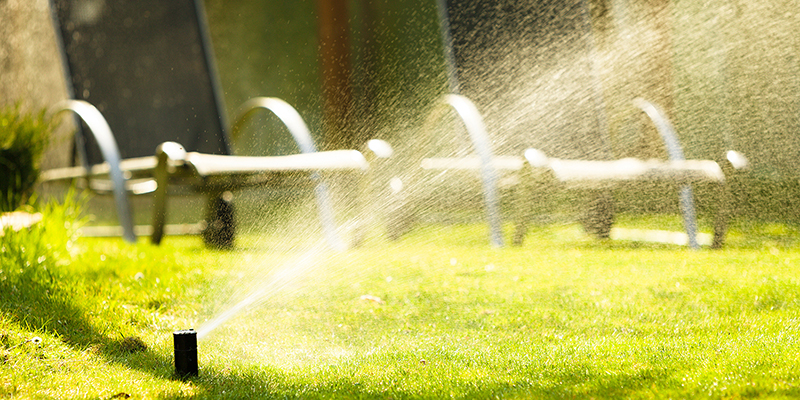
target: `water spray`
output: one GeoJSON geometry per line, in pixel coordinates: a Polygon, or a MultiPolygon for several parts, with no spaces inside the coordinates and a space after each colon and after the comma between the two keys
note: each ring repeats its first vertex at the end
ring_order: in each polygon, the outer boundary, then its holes
{"type": "Polygon", "coordinates": [[[173,332],[174,346],[175,370],[176,374],[182,378],[198,375],[197,337],[197,332],[192,329],[187,330],[181,330],[173,332]]]}

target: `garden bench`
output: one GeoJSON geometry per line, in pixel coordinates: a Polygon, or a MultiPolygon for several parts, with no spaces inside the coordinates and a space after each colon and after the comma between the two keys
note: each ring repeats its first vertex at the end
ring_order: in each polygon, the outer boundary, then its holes
{"type": "Polygon", "coordinates": [[[140,0],[128,2],[90,2],[74,0],[53,0],[51,4],[53,19],[62,52],[70,99],[56,106],[56,113],[71,112],[77,117],[72,167],[42,172],[42,181],[78,180],[97,193],[113,193],[124,238],[129,242],[136,239],[128,195],[152,194],[154,199],[152,231],[152,243],[159,243],[165,231],[167,195],[183,193],[202,193],[208,197],[207,215],[203,235],[207,244],[224,247],[232,246],[235,229],[231,191],[249,187],[274,188],[283,184],[306,182],[314,186],[323,231],[332,246],[339,248],[345,246],[338,237],[333,210],[323,173],[362,173],[368,167],[361,153],[355,150],[317,152],[306,124],[293,107],[278,98],[256,98],[244,103],[230,129],[227,123],[207,30],[202,0],[140,0]],[[257,110],[269,110],[281,120],[296,141],[301,154],[261,157],[244,157],[231,155],[231,138],[257,110]]]}

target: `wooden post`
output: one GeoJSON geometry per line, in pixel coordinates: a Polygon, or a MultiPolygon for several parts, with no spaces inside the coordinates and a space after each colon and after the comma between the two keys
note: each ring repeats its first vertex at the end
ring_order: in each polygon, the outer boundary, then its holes
{"type": "Polygon", "coordinates": [[[354,141],[350,120],[352,113],[352,95],[351,78],[352,72],[347,0],[317,0],[318,26],[318,33],[322,74],[323,114],[323,126],[324,132],[323,149],[346,148],[353,148],[357,145],[354,141]]]}

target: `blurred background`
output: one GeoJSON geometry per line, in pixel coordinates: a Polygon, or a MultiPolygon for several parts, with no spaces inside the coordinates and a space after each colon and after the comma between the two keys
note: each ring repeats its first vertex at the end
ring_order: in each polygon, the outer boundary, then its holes
{"type": "MultiPolygon", "coordinates": [[[[525,147],[538,147],[551,156],[601,159],[622,157],[667,158],[658,133],[630,101],[641,96],[660,105],[674,122],[688,158],[720,159],[727,149],[740,150],[752,163],[745,182],[738,186],[739,212],[757,218],[798,223],[800,124],[800,5],[796,0],[675,0],[496,1],[450,0],[445,2],[452,41],[454,67],[460,92],[473,99],[483,114],[497,154],[521,154],[525,147]]],[[[368,139],[381,138],[416,152],[443,145],[442,133],[420,131],[435,99],[452,89],[436,0],[205,0],[205,9],[227,110],[230,117],[245,100],[257,96],[277,96],[293,104],[304,117],[322,148],[358,148],[368,139]]],[[[47,0],[0,0],[0,106],[20,102],[27,108],[48,107],[67,96],[47,0]]],[[[295,151],[289,135],[259,136],[256,129],[249,129],[235,146],[238,154],[285,154],[295,151]]],[[[45,161],[44,168],[68,165],[68,129],[59,129],[45,161]]],[[[270,131],[275,121],[256,118],[250,125],[270,131]]]]}

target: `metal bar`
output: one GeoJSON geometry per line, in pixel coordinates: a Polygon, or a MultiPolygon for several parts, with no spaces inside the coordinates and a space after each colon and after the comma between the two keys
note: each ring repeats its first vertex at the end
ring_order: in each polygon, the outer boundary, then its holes
{"type": "MultiPolygon", "coordinates": [[[[678,138],[673,126],[662,110],[654,104],[642,98],[637,98],[633,100],[634,105],[641,109],[651,120],[655,125],[666,147],[670,160],[686,160],[678,138]]],[[[689,239],[688,247],[699,250],[700,246],[697,239],[697,226],[696,215],[693,198],[692,189],[690,185],[684,185],[680,191],[680,205],[683,216],[685,228],[689,239]]]]}
{"type": "Polygon", "coordinates": [[[107,122],[100,112],[90,103],[80,100],[66,100],[55,105],[56,115],[67,111],[71,111],[83,120],[96,140],[104,159],[109,165],[109,176],[113,183],[113,191],[119,220],[123,230],[123,238],[132,244],[137,240],[133,228],[133,222],[131,208],[126,191],[125,178],[120,167],[121,159],[116,141],[107,122]]]}
{"type": "Polygon", "coordinates": [[[473,102],[463,96],[455,94],[444,95],[444,102],[454,108],[464,124],[476,151],[481,161],[481,173],[483,185],[484,198],[490,230],[490,241],[494,247],[503,247],[502,222],[497,191],[497,172],[493,163],[493,156],[488,136],[482,117],[473,102]]]}

